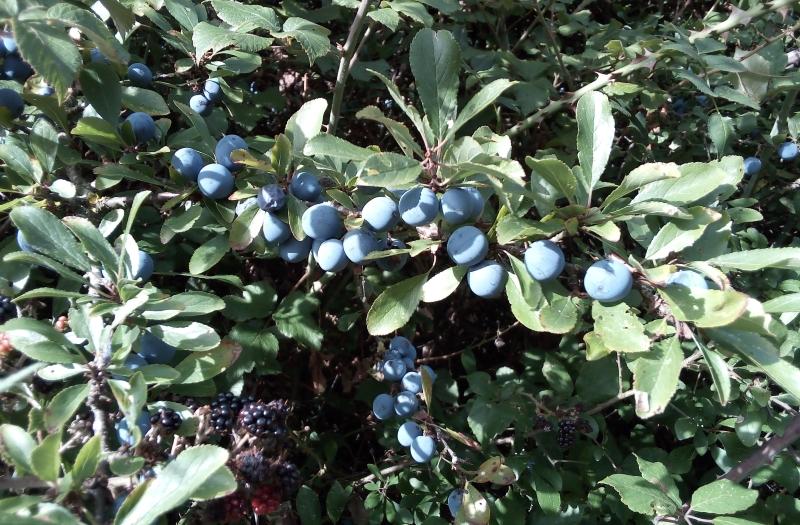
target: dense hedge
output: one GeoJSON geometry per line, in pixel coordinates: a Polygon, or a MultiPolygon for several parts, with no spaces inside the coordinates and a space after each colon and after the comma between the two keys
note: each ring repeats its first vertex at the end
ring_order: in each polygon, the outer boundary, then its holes
{"type": "Polygon", "coordinates": [[[800,134],[797,1],[685,2],[406,0],[243,1],[9,0],[0,3],[0,288],[0,523],[260,523],[571,524],[587,523],[792,524],[800,521],[798,452],[800,265],[797,141],[800,134]]]}

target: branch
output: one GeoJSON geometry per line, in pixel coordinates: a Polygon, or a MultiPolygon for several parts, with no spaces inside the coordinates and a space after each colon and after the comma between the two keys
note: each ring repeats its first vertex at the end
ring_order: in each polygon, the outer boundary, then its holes
{"type": "Polygon", "coordinates": [[[636,392],[633,390],[627,390],[629,391],[623,392],[612,398],[599,404],[593,408],[584,413],[583,415],[590,416],[600,412],[622,400],[626,399],[633,396],[636,392]]]}
{"type": "Polygon", "coordinates": [[[342,49],[342,53],[337,74],[336,83],[332,100],[327,131],[330,135],[334,133],[338,119],[347,79],[354,62],[350,63],[356,51],[356,41],[363,25],[366,13],[371,0],[361,0],[353,21],[351,25],[349,34],[342,49]]]}
{"type": "Polygon", "coordinates": [[[773,0],[770,5],[758,4],[746,11],[736,8],[733,11],[726,20],[712,25],[700,31],[693,33],[689,39],[692,43],[699,39],[705,38],[712,35],[726,32],[740,25],[745,25],[750,23],[753,19],[783,8],[788,8],[796,3],[796,0],[773,0]]]}
{"type": "MultiPolygon", "coordinates": [[[[403,470],[412,464],[412,462],[410,459],[406,459],[395,465],[385,468],[379,471],[382,476],[394,473],[403,470]]],[[[360,485],[365,484],[374,480],[377,476],[375,474],[371,474],[356,481],[355,483],[360,485]]]]}
{"type": "Polygon", "coordinates": [[[800,438],[800,416],[794,416],[785,429],[783,435],[773,437],[764,443],[757,451],[724,474],[720,479],[728,479],[735,482],[739,482],[746,478],[754,471],[767,464],[771,463],[774,457],[790,445],[795,441],[800,438]]]}

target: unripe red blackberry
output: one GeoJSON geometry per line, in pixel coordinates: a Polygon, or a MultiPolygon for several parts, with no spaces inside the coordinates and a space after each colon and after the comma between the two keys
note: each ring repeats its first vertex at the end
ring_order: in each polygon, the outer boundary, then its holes
{"type": "Polygon", "coordinates": [[[170,431],[177,430],[181,424],[182,420],[181,416],[172,409],[163,407],[158,409],[158,412],[152,415],[149,422],[154,426],[159,426],[165,430],[170,431]]]}
{"type": "Polygon", "coordinates": [[[0,358],[7,356],[13,349],[10,339],[6,333],[0,331],[0,358]]]}
{"type": "Polygon", "coordinates": [[[259,488],[253,492],[251,503],[252,508],[255,514],[260,515],[265,515],[274,512],[279,508],[281,501],[280,492],[277,488],[267,485],[266,485],[259,488]]]}
{"type": "Polygon", "coordinates": [[[237,492],[226,497],[221,500],[217,500],[209,507],[208,518],[212,523],[240,523],[246,519],[251,513],[250,506],[245,498],[237,492]]]}

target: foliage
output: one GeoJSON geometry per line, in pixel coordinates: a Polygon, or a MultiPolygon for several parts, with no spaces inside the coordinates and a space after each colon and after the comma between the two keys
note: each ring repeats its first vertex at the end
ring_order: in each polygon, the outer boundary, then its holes
{"type": "Polygon", "coordinates": [[[1,1],[3,78],[0,87],[0,293],[0,432],[0,523],[396,523],[435,524],[709,523],[727,525],[798,522],[800,476],[792,443],[800,436],[800,367],[797,150],[800,128],[796,1],[747,0],[727,11],[718,2],[650,2],[423,0],[276,2],[166,0],[77,2],[1,1]],[[399,445],[396,435],[404,420],[372,405],[377,395],[408,390],[404,372],[417,373],[411,418],[435,444],[435,457],[399,445]],[[361,210],[378,195],[400,204],[384,231],[373,232],[361,210]],[[401,334],[412,342],[413,355],[394,353],[401,334]],[[453,216],[438,201],[455,189],[453,216]]]}

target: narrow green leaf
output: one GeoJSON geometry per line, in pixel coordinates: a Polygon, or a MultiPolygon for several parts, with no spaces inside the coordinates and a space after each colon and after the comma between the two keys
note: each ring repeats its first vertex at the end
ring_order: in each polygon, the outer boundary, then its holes
{"type": "Polygon", "coordinates": [[[459,47],[451,32],[444,30],[436,31],[425,28],[417,33],[412,41],[409,58],[411,69],[414,76],[416,88],[435,138],[442,139],[454,124],[457,108],[458,75],[460,70],[461,60],[459,47]]]}

